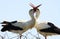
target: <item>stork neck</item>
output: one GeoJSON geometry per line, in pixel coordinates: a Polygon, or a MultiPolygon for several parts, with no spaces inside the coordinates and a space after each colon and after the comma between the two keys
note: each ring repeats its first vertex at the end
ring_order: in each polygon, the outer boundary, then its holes
{"type": "Polygon", "coordinates": [[[36,20],[34,16],[34,14],[30,14],[32,21],[35,21],[36,20]]]}

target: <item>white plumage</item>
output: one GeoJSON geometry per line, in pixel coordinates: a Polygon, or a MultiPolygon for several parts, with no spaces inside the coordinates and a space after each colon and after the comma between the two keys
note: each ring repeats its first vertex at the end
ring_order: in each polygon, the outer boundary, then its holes
{"type": "MultiPolygon", "coordinates": [[[[30,27],[31,28],[35,25],[36,19],[34,17],[34,12],[35,12],[32,8],[29,12],[30,17],[31,15],[31,20],[30,20],[26,22],[22,22],[10,23],[13,25],[17,27],[23,28],[25,30],[26,29],[27,31],[30,27]]],[[[37,9],[38,11],[40,10],[38,9],[37,9]]],[[[37,11],[36,12],[38,15],[37,11]]],[[[4,23],[7,24],[9,23],[4,23]]],[[[3,22],[2,24],[4,24],[3,22]]]]}
{"type": "MultiPolygon", "coordinates": [[[[27,22],[16,22],[16,23],[12,23],[10,22],[8,23],[8,22],[7,23],[4,23],[2,22],[2,24],[6,24],[6,25],[3,25],[3,28],[1,29],[1,31],[10,31],[10,32],[19,33],[22,36],[22,33],[26,32],[28,29],[31,29],[32,27],[34,27],[35,24],[36,22],[36,18],[34,17],[34,13],[39,14],[40,12],[39,9],[36,10],[36,12],[33,9],[30,10],[29,13],[30,16],[31,16],[31,20],[27,21],[27,22]],[[3,30],[5,28],[6,30],[3,30]],[[12,28],[10,29],[11,26],[12,28]],[[8,27],[9,25],[10,27],[8,27]],[[8,27],[8,29],[6,27],[8,27]],[[37,13],[37,12],[39,12],[37,13]],[[7,26],[5,27],[5,26],[7,26]],[[21,28],[21,30],[20,29],[21,28]],[[10,23],[10,24],[9,24],[10,23]],[[13,26],[13,27],[12,26],[13,26]],[[17,28],[16,28],[17,27],[17,28]]],[[[38,15],[35,15],[38,16],[38,15]]]]}
{"type": "Polygon", "coordinates": [[[36,6],[38,7],[33,7],[32,5],[30,5],[34,8],[30,10],[29,13],[29,14],[31,18],[32,19],[26,22],[10,22],[6,21],[1,23],[2,24],[7,24],[5,25],[1,25],[4,27],[0,30],[3,31],[8,31],[16,33],[19,33],[21,36],[22,34],[23,33],[29,29],[33,28],[36,22],[36,20],[39,16],[40,12],[38,8],[40,5],[36,6]],[[36,14],[34,18],[34,12],[36,14]]]}
{"type": "Polygon", "coordinates": [[[56,35],[58,35],[59,34],[60,36],[60,29],[56,27],[53,23],[49,22],[44,22],[42,23],[37,24],[33,27],[35,27],[37,31],[38,32],[44,36],[45,38],[46,39],[47,39],[47,36],[56,35]]]}

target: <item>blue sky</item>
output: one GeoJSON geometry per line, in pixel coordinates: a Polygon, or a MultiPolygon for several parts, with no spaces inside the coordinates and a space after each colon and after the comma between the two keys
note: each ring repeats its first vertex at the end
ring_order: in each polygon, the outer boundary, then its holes
{"type": "MultiPolygon", "coordinates": [[[[38,20],[40,22],[45,21],[49,21],[53,23],[58,27],[60,28],[60,0],[0,0],[0,22],[5,20],[9,21],[18,20],[29,20],[29,18],[30,20],[29,11],[31,8],[29,5],[30,2],[34,4],[35,5],[37,5],[42,4],[41,8],[40,6],[39,8],[41,12],[40,16],[38,20]]],[[[60,37],[58,36],[52,36],[47,38],[51,39],[59,39],[60,37]]],[[[0,25],[0,27],[1,27],[1,26],[0,25]]],[[[33,30],[33,32],[34,32],[34,31],[33,30]]]]}

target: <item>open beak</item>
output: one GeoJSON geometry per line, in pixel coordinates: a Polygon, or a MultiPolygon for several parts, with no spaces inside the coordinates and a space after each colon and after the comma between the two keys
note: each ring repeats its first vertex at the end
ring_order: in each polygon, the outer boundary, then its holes
{"type": "Polygon", "coordinates": [[[31,2],[30,5],[33,9],[35,13],[38,8],[39,6],[40,8],[41,4],[37,6],[34,6],[31,2]]]}
{"type": "Polygon", "coordinates": [[[36,12],[37,9],[39,9],[37,8],[41,6],[41,4],[35,7],[33,7],[34,11],[36,12]]]}

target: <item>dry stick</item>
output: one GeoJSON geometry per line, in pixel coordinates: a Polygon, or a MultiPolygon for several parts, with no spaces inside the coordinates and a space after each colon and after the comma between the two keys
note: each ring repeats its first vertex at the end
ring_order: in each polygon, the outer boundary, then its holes
{"type": "Polygon", "coordinates": [[[20,39],[20,35],[19,34],[17,39],[20,39]]]}
{"type": "MultiPolygon", "coordinates": [[[[37,33],[38,37],[39,37],[39,35],[38,31],[37,33]]],[[[38,38],[39,39],[41,38],[38,38]]]]}
{"type": "Polygon", "coordinates": [[[6,33],[6,34],[8,38],[9,39],[7,32],[6,33]]]}
{"type": "Polygon", "coordinates": [[[1,38],[3,39],[5,38],[0,35],[1,38]]]}
{"type": "Polygon", "coordinates": [[[25,38],[24,39],[26,38],[27,39],[27,37],[23,35],[25,38]]]}
{"type": "Polygon", "coordinates": [[[41,39],[37,37],[29,32],[27,32],[38,39],[41,39]]]}
{"type": "MultiPolygon", "coordinates": [[[[23,35],[21,35],[20,38],[21,39],[22,36],[25,36],[23,35]]],[[[26,35],[25,38],[27,39],[26,35]]]]}
{"type": "MultiPolygon", "coordinates": [[[[21,36],[19,35],[19,38],[16,39],[19,39],[20,38],[21,39],[21,37],[23,36],[22,34],[21,36]]],[[[9,39],[12,39],[18,36],[15,36],[9,39]]],[[[26,36],[25,36],[26,37],[26,36]]],[[[27,38],[26,39],[27,39],[27,38]]]]}
{"type": "Polygon", "coordinates": [[[16,37],[18,36],[13,36],[15,37],[9,38],[12,39],[16,37]]]}
{"type": "Polygon", "coordinates": [[[25,37],[27,39],[27,36],[26,35],[29,35],[27,34],[26,33],[25,37]]]}

